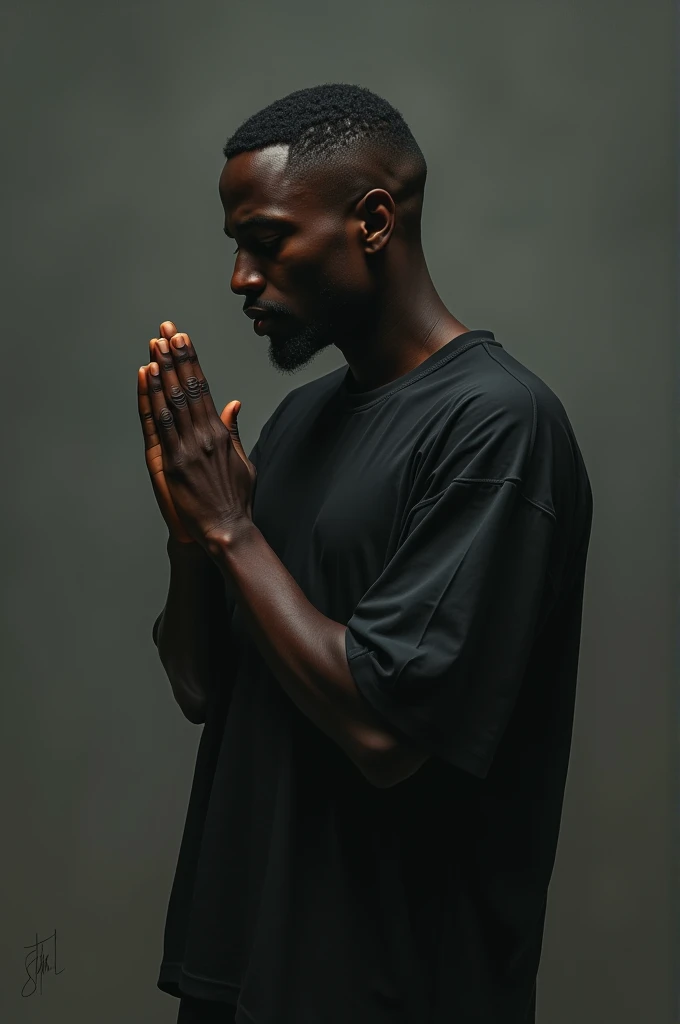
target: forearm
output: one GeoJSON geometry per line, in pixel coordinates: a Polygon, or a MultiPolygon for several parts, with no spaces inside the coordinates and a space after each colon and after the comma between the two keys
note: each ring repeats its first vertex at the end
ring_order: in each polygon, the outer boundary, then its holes
{"type": "Polygon", "coordinates": [[[262,656],[284,690],[302,712],[344,751],[371,782],[378,777],[384,754],[394,749],[396,741],[358,690],[348,667],[345,650],[345,626],[325,616],[313,606],[254,524],[248,523],[214,542],[210,548],[210,556],[230,584],[244,619],[262,656]]]}
{"type": "Polygon", "coordinates": [[[175,698],[187,718],[197,723],[203,721],[206,701],[226,669],[227,633],[232,605],[225,593],[225,581],[218,568],[199,544],[183,544],[169,538],[167,548],[170,564],[170,580],[167,598],[158,631],[158,652],[172,687],[175,698]]]}

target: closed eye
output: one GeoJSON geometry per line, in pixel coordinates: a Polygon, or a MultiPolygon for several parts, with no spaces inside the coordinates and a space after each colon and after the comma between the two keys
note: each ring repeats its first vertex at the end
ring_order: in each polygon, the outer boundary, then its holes
{"type": "MultiPolygon", "coordinates": [[[[253,246],[268,251],[274,251],[280,244],[281,238],[276,238],[276,239],[265,241],[257,241],[253,243],[253,246]]],[[[237,246],[233,254],[236,255],[240,250],[240,246],[237,246]]]]}

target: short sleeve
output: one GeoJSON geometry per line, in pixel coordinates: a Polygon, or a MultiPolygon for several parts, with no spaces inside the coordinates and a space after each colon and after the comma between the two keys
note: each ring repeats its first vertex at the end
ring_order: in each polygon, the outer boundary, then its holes
{"type": "Polygon", "coordinates": [[[345,646],[350,670],[360,692],[399,737],[479,777],[485,778],[513,710],[528,662],[545,593],[555,521],[553,513],[523,496],[517,480],[453,480],[438,493],[413,509],[407,534],[384,570],[357,605],[346,627],[345,646]]]}

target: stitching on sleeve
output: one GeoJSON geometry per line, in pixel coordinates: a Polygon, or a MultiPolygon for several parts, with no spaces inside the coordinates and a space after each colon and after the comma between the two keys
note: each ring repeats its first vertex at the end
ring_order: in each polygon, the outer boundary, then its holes
{"type": "Polygon", "coordinates": [[[520,492],[520,497],[546,514],[555,521],[558,520],[554,511],[536,500],[530,498],[524,493],[520,492]]]}
{"type": "MultiPolygon", "coordinates": [[[[486,478],[470,478],[462,477],[456,478],[450,483],[471,484],[492,484],[501,485],[508,482],[516,485],[522,482],[520,477],[513,476],[502,479],[486,478]]],[[[556,521],[556,515],[554,511],[536,500],[530,498],[519,490],[519,496],[529,503],[533,505],[556,521]]],[[[440,491],[439,493],[421,501],[412,508],[409,513],[409,518],[416,512],[422,508],[437,501],[444,492],[440,491]]]]}

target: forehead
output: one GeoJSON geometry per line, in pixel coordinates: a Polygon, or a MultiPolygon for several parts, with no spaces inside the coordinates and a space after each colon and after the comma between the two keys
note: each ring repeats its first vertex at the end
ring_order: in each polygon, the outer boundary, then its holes
{"type": "Polygon", "coordinates": [[[274,216],[294,216],[301,211],[303,203],[308,206],[309,197],[301,181],[287,173],[288,145],[275,145],[258,150],[242,153],[229,159],[223,169],[219,183],[219,190],[227,221],[239,222],[256,213],[274,216]]]}

